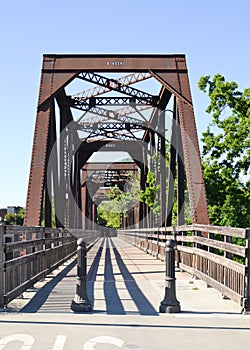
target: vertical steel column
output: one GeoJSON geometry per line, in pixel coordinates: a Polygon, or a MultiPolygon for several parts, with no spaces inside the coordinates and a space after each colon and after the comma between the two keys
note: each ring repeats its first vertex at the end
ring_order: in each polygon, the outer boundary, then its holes
{"type": "Polygon", "coordinates": [[[81,170],[79,166],[79,153],[77,150],[74,156],[74,194],[75,218],[74,227],[77,228],[81,228],[82,226],[82,216],[81,211],[82,213],[81,198],[81,191],[80,174],[81,170]]]}
{"type": "Polygon", "coordinates": [[[91,229],[91,224],[92,208],[92,200],[90,194],[90,192],[88,188],[86,188],[86,201],[85,218],[85,228],[87,229],[91,229]]]}
{"type": "Polygon", "coordinates": [[[39,226],[41,223],[41,219],[43,200],[44,181],[45,177],[46,167],[46,157],[48,137],[48,133],[50,121],[50,106],[45,110],[38,110],[37,115],[34,136],[32,156],[30,170],[30,175],[29,180],[27,197],[25,214],[24,223],[25,226],[39,226]]]}
{"type": "Polygon", "coordinates": [[[94,230],[98,229],[97,228],[98,213],[98,209],[97,211],[98,207],[98,206],[95,202],[94,205],[94,213],[95,217],[94,226],[94,230]]]}
{"type": "Polygon", "coordinates": [[[91,219],[92,225],[91,229],[94,230],[97,228],[95,227],[97,222],[97,206],[94,201],[90,201],[92,202],[91,219]]]}
{"type": "Polygon", "coordinates": [[[82,217],[82,228],[85,229],[86,229],[86,206],[87,194],[86,177],[86,171],[87,171],[84,167],[82,170],[82,177],[81,194],[81,199],[82,217]]]}
{"type": "Polygon", "coordinates": [[[184,159],[182,141],[180,131],[178,127],[177,136],[177,187],[177,212],[177,225],[184,225],[185,223],[185,174],[184,159]]]}
{"type": "Polygon", "coordinates": [[[66,132],[67,118],[66,114],[67,114],[65,107],[61,105],[59,105],[60,111],[60,151],[59,149],[60,169],[59,189],[60,203],[59,212],[60,220],[61,222],[63,227],[65,227],[66,219],[65,221],[66,203],[66,199],[65,178],[65,156],[64,156],[66,144],[66,132]]]}
{"type": "Polygon", "coordinates": [[[177,132],[178,128],[176,120],[177,118],[177,111],[176,98],[174,98],[174,106],[172,122],[171,138],[170,145],[170,156],[169,158],[168,177],[167,202],[166,209],[167,216],[166,221],[166,226],[171,226],[172,224],[173,209],[174,199],[174,186],[176,175],[176,160],[177,136],[177,132]]]}
{"type": "Polygon", "coordinates": [[[161,141],[161,165],[160,170],[161,168],[160,176],[161,196],[161,226],[164,226],[164,224],[166,220],[166,151],[165,138],[162,138],[161,141]]]}
{"type": "MultiPolygon", "coordinates": [[[[147,152],[143,146],[141,148],[141,158],[142,160],[140,168],[141,172],[140,175],[140,189],[144,191],[145,191],[146,187],[146,183],[148,171],[147,152]]],[[[147,204],[143,202],[140,202],[140,228],[144,228],[147,227],[148,223],[147,224],[148,218],[148,211],[147,204]]]]}
{"type": "Polygon", "coordinates": [[[80,164],[80,141],[74,124],[72,123],[69,128],[69,130],[71,141],[71,146],[69,151],[70,155],[69,154],[70,166],[70,177],[69,200],[69,209],[70,227],[80,228],[82,226],[81,215],[81,202],[80,179],[80,173],[81,169],[80,164]]]}
{"type": "Polygon", "coordinates": [[[75,167],[73,166],[74,162],[75,145],[74,140],[75,142],[74,132],[70,126],[68,129],[69,140],[67,158],[67,184],[68,197],[67,204],[67,211],[68,219],[67,217],[69,227],[74,227],[76,219],[75,212],[76,208],[75,197],[75,167]]]}
{"type": "Polygon", "coordinates": [[[51,180],[51,178],[48,178],[48,175],[45,182],[44,196],[43,194],[44,200],[43,199],[44,219],[44,223],[45,227],[52,227],[52,209],[50,195],[51,191],[50,193],[49,187],[50,189],[52,185],[51,180]]]}
{"type": "Polygon", "coordinates": [[[50,156],[50,164],[52,165],[53,173],[53,177],[52,175],[53,180],[54,200],[55,217],[55,221],[56,225],[57,228],[62,227],[62,224],[60,214],[60,203],[59,182],[59,168],[58,155],[57,134],[56,116],[55,113],[55,102],[53,105],[53,117],[51,123],[51,132],[52,136],[53,144],[52,152],[50,156]]]}
{"type": "Polygon", "coordinates": [[[158,128],[160,145],[159,149],[160,153],[160,202],[160,226],[163,226],[165,222],[166,218],[166,154],[165,133],[165,112],[163,112],[159,115],[158,128]]]}
{"type": "MultiPolygon", "coordinates": [[[[52,227],[52,193],[54,192],[54,202],[55,200],[55,191],[52,190],[52,178],[54,171],[53,167],[57,167],[57,164],[50,160],[50,157],[53,157],[53,148],[55,141],[56,143],[55,136],[55,108],[54,99],[51,100],[50,117],[50,121],[48,133],[47,149],[46,156],[46,164],[44,184],[44,199],[43,203],[44,207],[44,217],[45,227],[52,227]]],[[[53,185],[55,188],[55,183],[53,185]]]]}
{"type": "MultiPolygon", "coordinates": [[[[144,228],[145,226],[145,203],[141,202],[139,204],[139,228],[144,228]]],[[[140,190],[145,190],[146,181],[145,168],[143,162],[140,165],[140,190]]]]}
{"type": "MultiPolygon", "coordinates": [[[[157,159],[155,158],[157,155],[156,151],[155,138],[155,133],[154,131],[150,131],[149,136],[150,134],[149,145],[149,154],[150,158],[149,163],[149,168],[152,173],[157,174],[158,166],[156,163],[157,163],[157,159]]],[[[148,207],[148,227],[153,227],[154,225],[155,219],[155,215],[150,207],[148,207]]],[[[157,178],[156,181],[157,183],[157,178]]]]}

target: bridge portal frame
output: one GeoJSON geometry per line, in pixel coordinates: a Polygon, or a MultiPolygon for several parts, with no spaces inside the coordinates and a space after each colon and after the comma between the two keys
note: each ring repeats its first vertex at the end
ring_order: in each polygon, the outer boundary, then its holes
{"type": "MultiPolygon", "coordinates": [[[[51,217],[52,213],[51,202],[48,193],[53,183],[54,188],[55,206],[57,212],[63,212],[68,210],[65,205],[65,184],[68,186],[67,181],[63,184],[57,182],[65,171],[65,165],[62,161],[59,168],[53,170],[50,179],[46,175],[51,149],[57,147],[57,140],[55,114],[55,100],[60,108],[60,131],[66,128],[73,118],[64,88],[82,72],[142,72],[149,73],[163,85],[161,95],[166,95],[169,100],[170,94],[174,96],[177,105],[184,164],[187,180],[191,213],[193,223],[209,224],[209,220],[202,169],[193,107],[185,55],[181,54],[170,55],[106,54],[97,55],[45,54],[43,60],[34,137],[26,206],[24,225],[29,226],[36,226],[41,224],[43,205],[45,205],[45,226],[51,226],[51,217]]],[[[80,205],[80,198],[76,198],[80,190],[80,178],[76,170],[72,183],[75,198],[71,198],[68,205],[80,205]]],[[[70,162],[72,156],[71,151],[76,135],[70,135],[66,144],[58,146],[66,151],[64,162],[70,162]]],[[[170,186],[167,198],[171,205],[172,188],[170,186]]],[[[65,226],[57,217],[56,226],[65,226]]],[[[73,221],[69,219],[65,225],[74,225],[73,221]]],[[[54,161],[58,163],[56,151],[54,161]]],[[[77,167],[77,156],[74,163],[77,167]]],[[[155,120],[152,119],[152,126],[155,120]]]]}

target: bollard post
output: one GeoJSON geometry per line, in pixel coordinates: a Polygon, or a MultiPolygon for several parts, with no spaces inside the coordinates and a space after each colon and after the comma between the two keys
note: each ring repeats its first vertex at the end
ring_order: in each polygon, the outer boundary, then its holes
{"type": "Polygon", "coordinates": [[[71,306],[71,310],[75,312],[88,312],[92,310],[92,306],[91,303],[88,298],[87,293],[87,250],[86,243],[83,238],[79,238],[77,241],[77,275],[76,292],[75,297],[72,301],[71,306]]]}
{"type": "Polygon", "coordinates": [[[175,250],[174,248],[175,244],[174,240],[167,240],[166,245],[166,267],[165,290],[165,294],[164,298],[161,302],[160,304],[159,311],[161,313],[178,313],[181,311],[180,304],[176,297],[175,274],[175,250]]]}

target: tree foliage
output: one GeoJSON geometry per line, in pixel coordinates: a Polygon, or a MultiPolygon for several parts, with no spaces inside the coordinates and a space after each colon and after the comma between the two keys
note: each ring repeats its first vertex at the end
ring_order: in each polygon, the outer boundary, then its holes
{"type": "Polygon", "coordinates": [[[154,214],[159,215],[160,211],[160,204],[158,199],[157,201],[157,196],[159,193],[160,189],[160,185],[156,183],[156,177],[154,172],[150,171],[148,171],[146,183],[147,185],[144,191],[142,190],[140,191],[139,200],[141,202],[143,202],[147,204],[152,210],[154,214]]]}
{"type": "Polygon", "coordinates": [[[21,208],[19,212],[16,214],[10,213],[5,215],[4,220],[6,224],[11,225],[23,225],[24,216],[25,210],[24,208],[21,208]]]}
{"type": "Polygon", "coordinates": [[[209,96],[210,102],[206,110],[213,118],[204,134],[202,140],[204,144],[203,151],[203,165],[211,222],[219,225],[245,227],[250,226],[250,179],[249,181],[250,160],[250,88],[246,89],[242,92],[238,90],[238,86],[236,82],[227,82],[222,75],[217,74],[212,78],[209,76],[202,76],[198,84],[199,88],[209,96]]]}
{"type": "Polygon", "coordinates": [[[98,207],[98,224],[103,225],[101,226],[111,227],[117,229],[119,229],[121,226],[121,214],[118,212],[114,210],[114,205],[113,201],[103,201],[98,207]]]}
{"type": "Polygon", "coordinates": [[[129,210],[133,208],[138,200],[139,196],[139,182],[138,178],[134,178],[131,174],[127,174],[128,178],[125,185],[124,191],[120,190],[117,185],[111,187],[107,193],[108,201],[103,201],[98,207],[98,223],[105,226],[115,228],[117,229],[121,227],[121,217],[122,215],[126,216],[129,210]]]}

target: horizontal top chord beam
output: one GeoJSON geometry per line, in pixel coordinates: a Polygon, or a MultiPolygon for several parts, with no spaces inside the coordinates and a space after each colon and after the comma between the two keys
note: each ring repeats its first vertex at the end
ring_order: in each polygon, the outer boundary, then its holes
{"type": "Polygon", "coordinates": [[[86,55],[60,55],[46,54],[44,57],[44,62],[43,71],[58,71],[71,72],[92,71],[127,71],[134,72],[139,71],[160,70],[167,71],[171,70],[175,71],[182,70],[187,71],[185,55],[181,54],[171,55],[135,55],[137,54],[125,55],[116,54],[96,55],[92,54],[86,55]]]}

